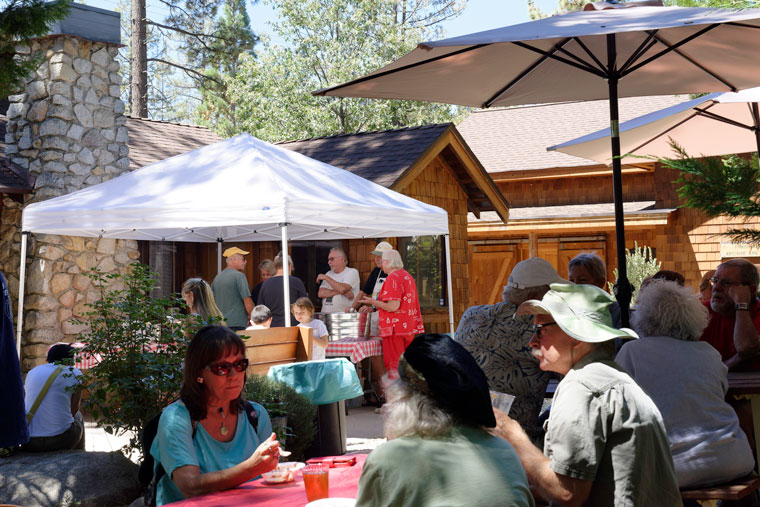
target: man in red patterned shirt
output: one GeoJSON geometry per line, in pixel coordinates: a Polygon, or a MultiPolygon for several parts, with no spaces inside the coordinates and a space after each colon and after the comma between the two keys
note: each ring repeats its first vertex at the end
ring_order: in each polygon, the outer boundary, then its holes
{"type": "Polygon", "coordinates": [[[715,347],[720,353],[725,364],[733,371],[741,370],[760,371],[760,306],[756,297],[759,277],[757,267],[745,259],[738,258],[726,261],[719,265],[711,282],[713,288],[710,302],[706,305],[710,313],[710,321],[701,338],[715,347]]]}
{"type": "Polygon", "coordinates": [[[403,267],[403,263],[400,254],[397,250],[390,250],[382,253],[382,269],[388,275],[377,298],[364,297],[360,303],[372,305],[379,310],[379,322],[380,334],[383,340],[383,356],[385,365],[389,378],[394,379],[398,378],[398,363],[401,355],[417,334],[425,333],[422,320],[415,280],[403,267]]]}

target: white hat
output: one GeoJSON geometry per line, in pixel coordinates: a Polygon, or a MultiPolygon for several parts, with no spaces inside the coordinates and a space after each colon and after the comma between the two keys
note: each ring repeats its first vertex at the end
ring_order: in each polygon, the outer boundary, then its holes
{"type": "Polygon", "coordinates": [[[393,246],[389,243],[384,241],[377,244],[374,250],[370,252],[373,255],[379,256],[380,255],[387,251],[393,250],[393,246]]]}
{"type": "Polygon", "coordinates": [[[633,330],[626,328],[614,329],[609,309],[614,301],[611,295],[603,290],[593,285],[573,284],[552,284],[542,300],[527,300],[519,306],[515,316],[545,314],[551,315],[559,327],[568,335],[580,341],[594,343],[602,342],[617,338],[639,338],[633,330]]]}
{"type": "Polygon", "coordinates": [[[561,278],[554,267],[547,261],[538,257],[532,257],[516,264],[508,278],[507,287],[511,288],[522,289],[533,287],[537,287],[554,283],[569,283],[569,281],[561,278]]]}

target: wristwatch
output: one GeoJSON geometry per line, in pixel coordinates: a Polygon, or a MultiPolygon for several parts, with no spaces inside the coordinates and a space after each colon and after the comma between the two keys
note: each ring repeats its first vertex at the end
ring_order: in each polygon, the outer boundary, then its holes
{"type": "Polygon", "coordinates": [[[750,309],[748,303],[736,303],[735,306],[735,310],[737,311],[741,310],[745,310],[747,311],[750,309]]]}

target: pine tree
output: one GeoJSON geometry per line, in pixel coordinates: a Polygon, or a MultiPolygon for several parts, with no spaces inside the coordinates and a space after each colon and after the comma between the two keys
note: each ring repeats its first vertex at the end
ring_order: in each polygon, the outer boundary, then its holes
{"type": "Polygon", "coordinates": [[[28,54],[23,55],[18,53],[16,49],[18,43],[24,44],[34,37],[46,34],[51,23],[66,16],[69,11],[70,0],[56,0],[49,2],[42,0],[10,0],[0,13],[0,97],[5,97],[22,89],[24,79],[37,69],[41,62],[38,58],[33,58],[28,54]]]}

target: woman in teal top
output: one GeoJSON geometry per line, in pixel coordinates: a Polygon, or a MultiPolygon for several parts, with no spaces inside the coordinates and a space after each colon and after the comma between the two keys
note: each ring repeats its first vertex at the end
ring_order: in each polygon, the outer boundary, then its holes
{"type": "Polygon", "coordinates": [[[235,487],[275,468],[279,458],[279,444],[275,439],[268,414],[261,405],[243,400],[242,395],[248,362],[245,356],[245,346],[238,335],[225,326],[204,326],[192,339],[185,359],[184,380],[179,400],[166,408],[161,415],[157,434],[150,449],[158,470],[159,463],[167,473],[158,481],[156,504],[161,505],[186,498],[235,487]],[[246,412],[247,403],[253,407],[257,421],[255,429],[246,412]]]}
{"type": "Polygon", "coordinates": [[[386,389],[387,403],[383,408],[386,437],[390,440],[376,449],[368,457],[361,474],[356,505],[377,507],[460,506],[509,506],[532,507],[534,503],[525,472],[515,451],[509,443],[488,433],[487,429],[496,425],[485,375],[470,354],[445,334],[417,335],[401,356],[398,369],[399,378],[386,389]]]}

